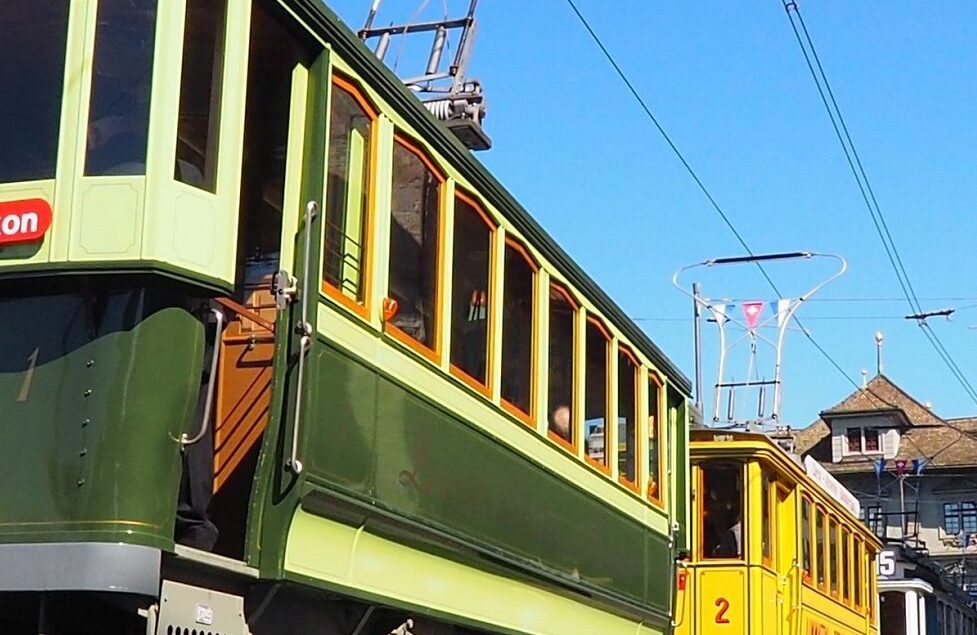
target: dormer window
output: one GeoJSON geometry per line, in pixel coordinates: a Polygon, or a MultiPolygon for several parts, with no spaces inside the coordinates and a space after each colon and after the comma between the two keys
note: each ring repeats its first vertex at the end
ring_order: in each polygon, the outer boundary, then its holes
{"type": "Polygon", "coordinates": [[[846,429],[847,450],[847,454],[876,453],[881,452],[879,432],[878,428],[864,427],[866,428],[855,427],[846,429]]]}
{"type": "Polygon", "coordinates": [[[863,428],[863,447],[865,452],[880,452],[879,432],[876,428],[863,428]]]}

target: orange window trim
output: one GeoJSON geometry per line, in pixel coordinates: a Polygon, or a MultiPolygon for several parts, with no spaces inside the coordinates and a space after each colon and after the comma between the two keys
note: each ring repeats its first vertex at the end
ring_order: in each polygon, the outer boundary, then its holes
{"type": "Polygon", "coordinates": [[[547,428],[547,436],[575,456],[580,459],[580,447],[578,442],[580,427],[577,423],[580,419],[578,409],[577,388],[580,382],[580,368],[578,350],[578,334],[576,326],[576,314],[579,309],[579,305],[574,298],[561,284],[550,281],[550,291],[555,291],[565,299],[571,306],[574,312],[574,321],[572,349],[572,370],[571,368],[573,390],[571,392],[571,412],[573,416],[571,424],[571,441],[567,441],[547,428]]]}
{"type": "MultiPolygon", "coordinates": [[[[321,282],[321,291],[325,295],[366,320],[370,320],[371,306],[370,307],[373,258],[373,248],[370,240],[376,204],[376,186],[375,182],[378,159],[378,145],[375,141],[375,133],[378,117],[377,110],[363,95],[360,88],[347,78],[334,73],[331,79],[334,85],[348,94],[367,112],[371,120],[370,159],[368,179],[366,185],[368,196],[363,222],[363,243],[362,250],[366,256],[362,273],[361,285],[364,299],[362,303],[349,297],[338,288],[323,280],[321,282]]],[[[329,227],[323,227],[324,239],[323,244],[327,244],[329,227]]]]}
{"type": "Polygon", "coordinates": [[[657,402],[657,415],[654,422],[656,437],[658,440],[658,452],[659,458],[658,465],[659,469],[657,495],[647,495],[648,500],[660,508],[664,508],[665,501],[664,496],[664,481],[661,477],[663,470],[665,456],[664,427],[662,424],[662,409],[664,383],[661,377],[656,371],[649,369],[648,373],[649,383],[653,383],[656,385],[658,397],[657,402]]]}
{"type": "Polygon", "coordinates": [[[547,430],[547,437],[569,452],[579,458],[578,451],[578,446],[575,441],[577,436],[573,434],[574,438],[572,442],[567,440],[550,430],[547,430]]]}
{"type": "MultiPolygon", "coordinates": [[[[504,398],[500,398],[500,403],[504,411],[508,413],[530,428],[535,428],[535,421],[532,416],[521,409],[504,398]]],[[[534,405],[532,395],[530,409],[532,410],[534,405]]],[[[535,386],[535,377],[532,384],[535,386]]]]}
{"type": "Polygon", "coordinates": [[[551,290],[555,290],[560,295],[573,307],[574,311],[578,311],[580,309],[580,305],[566,288],[559,283],[555,282],[550,282],[551,290]]]}
{"type": "Polygon", "coordinates": [[[456,189],[455,193],[456,197],[464,201],[473,208],[489,228],[490,238],[489,260],[488,319],[486,361],[486,379],[484,383],[453,364],[449,364],[449,371],[455,376],[484,396],[491,398],[493,384],[495,363],[495,341],[496,329],[494,292],[496,285],[496,263],[495,248],[498,226],[484,211],[479,203],[473,198],[468,196],[461,189],[456,189]]]}
{"type": "Polygon", "coordinates": [[[339,73],[334,72],[332,78],[332,83],[352,96],[374,120],[378,118],[378,110],[363,94],[362,90],[355,81],[339,73]]]}
{"type": "Polygon", "coordinates": [[[444,270],[444,214],[446,190],[443,186],[445,182],[444,177],[428,158],[424,152],[399,133],[395,133],[394,140],[406,149],[419,157],[424,164],[439,181],[439,195],[437,251],[437,274],[435,298],[434,327],[434,348],[428,347],[418,341],[392,323],[385,322],[384,328],[392,337],[434,363],[440,366],[442,355],[442,329],[444,270]]]}
{"type": "MultiPolygon", "coordinates": [[[[445,181],[445,177],[442,172],[427,155],[426,151],[421,148],[420,145],[413,142],[409,138],[398,132],[394,136],[394,141],[418,157],[428,169],[432,173],[437,177],[438,181],[443,185],[445,181]]],[[[439,212],[443,214],[443,199],[439,212]]]]}
{"type": "MultiPolygon", "coordinates": [[[[641,462],[643,458],[640,430],[638,418],[640,391],[640,364],[637,358],[627,346],[619,344],[618,351],[630,360],[633,368],[632,372],[634,387],[633,415],[635,419],[633,436],[634,446],[634,468],[635,478],[633,482],[619,473],[619,482],[626,487],[636,493],[640,493],[641,462]]],[[[620,412],[617,417],[620,418],[620,412]]]]}
{"type": "Polygon", "coordinates": [[[519,241],[507,235],[505,240],[505,244],[511,247],[521,255],[530,266],[534,273],[538,274],[540,268],[536,261],[519,241]]]}
{"type": "MultiPolygon", "coordinates": [[[[603,463],[585,455],[585,461],[610,478],[611,472],[612,459],[611,455],[610,432],[611,423],[609,414],[610,406],[608,397],[611,393],[612,383],[614,379],[609,372],[610,350],[610,346],[612,339],[609,332],[604,326],[599,319],[588,315],[587,322],[594,324],[605,338],[605,392],[604,415],[605,422],[604,457],[603,463]]],[[[616,459],[616,450],[613,458],[616,459]]]]}
{"type": "Polygon", "coordinates": [[[532,327],[530,365],[530,375],[531,379],[529,412],[524,412],[517,406],[511,403],[504,398],[500,398],[500,403],[504,409],[529,427],[535,428],[535,416],[537,401],[538,384],[537,375],[537,357],[536,353],[538,344],[539,328],[537,295],[539,280],[538,274],[539,268],[520,243],[506,236],[505,244],[517,250],[530,266],[533,272],[532,291],[532,327]]]}
{"type": "Polygon", "coordinates": [[[475,195],[469,194],[459,186],[456,186],[455,191],[456,197],[462,200],[474,209],[493,233],[498,227],[498,223],[488,215],[484,209],[483,205],[476,200],[475,195]]]}

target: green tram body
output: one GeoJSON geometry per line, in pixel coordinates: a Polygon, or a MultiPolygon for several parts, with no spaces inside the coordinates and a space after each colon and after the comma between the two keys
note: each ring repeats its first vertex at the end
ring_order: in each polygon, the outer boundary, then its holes
{"type": "Polygon", "coordinates": [[[0,633],[147,633],[147,620],[136,612],[159,604],[164,580],[189,585],[190,627],[201,628],[200,606],[224,607],[210,591],[241,598],[252,633],[376,633],[384,635],[412,615],[416,633],[669,633],[676,553],[687,548],[688,380],[336,17],[317,0],[30,0],[13,0],[0,9],[0,79],[24,90],[23,129],[1,131],[9,154],[0,164],[0,266],[0,600],[0,633]],[[307,237],[311,244],[310,293],[277,312],[265,430],[249,456],[231,476],[218,526],[223,532],[216,554],[182,547],[173,540],[184,461],[180,440],[200,428],[201,377],[209,361],[207,309],[215,298],[241,295],[245,251],[258,244],[301,284],[307,237]],[[523,418],[502,407],[503,302],[492,300],[486,387],[452,370],[450,336],[452,215],[456,191],[477,204],[493,225],[490,298],[501,298],[505,245],[518,245],[534,263],[531,412],[523,418]],[[635,487],[622,484],[617,458],[622,441],[609,424],[606,471],[584,458],[582,413],[575,414],[575,444],[560,443],[547,433],[547,312],[552,282],[580,305],[574,315],[573,410],[584,411],[583,334],[595,318],[607,335],[605,420],[618,419],[617,346],[626,347],[635,361],[635,487]],[[437,356],[394,336],[385,318],[395,136],[420,149],[441,176],[437,356]],[[328,200],[329,112],[339,76],[376,110],[369,138],[370,192],[365,193],[365,244],[359,297],[327,292],[321,278],[325,212],[305,223],[306,202],[328,200]],[[113,37],[136,40],[151,60],[151,81],[126,98],[146,107],[145,163],[93,168],[94,85],[125,73],[95,58],[113,37]],[[225,11],[210,81],[183,67],[184,37],[213,11],[225,11]],[[51,223],[40,240],[10,243],[14,222],[3,223],[4,203],[31,199],[51,204],[51,223]],[[658,385],[659,491],[649,498],[650,470],[645,460],[651,379],[658,385]],[[197,101],[211,109],[202,129],[190,98],[176,89],[194,73],[211,98],[197,101]],[[184,183],[183,126],[209,159],[196,161],[196,183],[184,183]],[[281,216],[246,201],[270,200],[254,178],[270,172],[277,187],[281,216]],[[303,301],[311,334],[299,387],[303,301]],[[150,26],[117,17],[135,9],[150,26]],[[269,95],[283,95],[275,112],[269,95]]]}

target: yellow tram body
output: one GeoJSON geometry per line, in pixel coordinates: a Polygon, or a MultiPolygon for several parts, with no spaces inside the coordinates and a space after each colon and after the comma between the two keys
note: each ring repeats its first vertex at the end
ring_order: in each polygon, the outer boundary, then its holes
{"type": "Polygon", "coordinates": [[[834,498],[808,474],[803,465],[763,434],[698,429],[691,434],[692,494],[691,552],[679,568],[676,603],[676,635],[846,635],[879,633],[875,558],[882,544],[845,505],[834,498]]]}

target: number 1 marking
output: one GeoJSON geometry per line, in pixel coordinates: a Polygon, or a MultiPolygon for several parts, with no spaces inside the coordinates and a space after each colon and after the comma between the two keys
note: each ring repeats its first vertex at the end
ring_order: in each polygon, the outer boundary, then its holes
{"type": "Polygon", "coordinates": [[[725,618],[725,614],[728,610],[730,605],[728,600],[724,598],[717,598],[715,602],[715,606],[720,608],[715,617],[715,622],[718,624],[730,624],[729,619],[725,618]]]}
{"type": "Polygon", "coordinates": [[[30,364],[27,371],[24,381],[17,399],[17,402],[26,402],[28,398],[39,352],[39,347],[34,349],[33,353],[29,356],[28,360],[30,364]]]}

